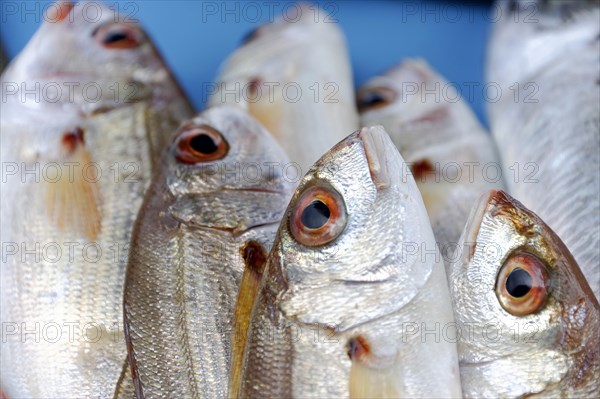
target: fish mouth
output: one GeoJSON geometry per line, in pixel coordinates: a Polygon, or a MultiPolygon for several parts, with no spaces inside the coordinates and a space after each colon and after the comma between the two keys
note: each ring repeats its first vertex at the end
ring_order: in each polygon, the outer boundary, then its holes
{"type": "Polygon", "coordinates": [[[385,189],[391,185],[391,179],[394,167],[391,162],[398,155],[394,145],[382,126],[366,127],[361,129],[357,136],[362,143],[370,172],[372,180],[378,190],[385,189]]]}
{"type": "Polygon", "coordinates": [[[255,193],[259,193],[272,194],[280,196],[288,195],[285,191],[281,190],[275,190],[262,188],[248,187],[233,188],[227,187],[225,187],[220,190],[225,191],[244,192],[251,193],[249,192],[255,193]]]}
{"type": "Polygon", "coordinates": [[[175,198],[166,209],[166,214],[171,218],[184,225],[200,229],[225,231],[237,237],[252,229],[265,226],[279,225],[284,211],[283,204],[288,202],[290,196],[286,192],[268,188],[252,187],[237,187],[233,188],[221,188],[216,191],[209,191],[202,193],[174,194],[175,198]],[[258,201],[255,205],[248,207],[253,201],[258,201]],[[260,216],[253,217],[253,210],[260,216]],[[247,194],[256,194],[248,197],[247,194]],[[270,208],[275,207],[275,212],[270,208]],[[219,197],[219,201],[214,200],[219,197]]]}

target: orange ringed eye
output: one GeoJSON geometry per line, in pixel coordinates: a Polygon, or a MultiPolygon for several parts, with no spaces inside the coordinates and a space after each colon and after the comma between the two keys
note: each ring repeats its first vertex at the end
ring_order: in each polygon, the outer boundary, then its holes
{"type": "Polygon", "coordinates": [[[495,290],[499,301],[502,307],[508,312],[516,316],[524,316],[537,312],[544,304],[547,297],[549,286],[549,277],[548,272],[544,264],[536,256],[526,253],[516,253],[509,257],[499,271],[495,290]]]}
{"type": "Polygon", "coordinates": [[[293,236],[299,243],[308,246],[317,246],[324,245],[336,239],[344,229],[347,218],[345,204],[340,194],[331,188],[320,186],[313,186],[304,191],[300,196],[293,209],[290,218],[290,229],[293,236]]]}
{"type": "Polygon", "coordinates": [[[140,31],[131,26],[123,24],[111,24],[102,26],[95,31],[93,35],[97,42],[107,49],[115,49],[119,50],[132,49],[138,47],[142,42],[141,37],[142,35],[140,31]]]}
{"type": "Polygon", "coordinates": [[[373,88],[365,88],[358,91],[357,96],[357,108],[359,112],[363,112],[384,107],[391,103],[395,100],[397,95],[395,91],[386,87],[375,87],[373,88]]]}
{"type": "Polygon", "coordinates": [[[228,153],[229,145],[220,132],[210,126],[204,125],[187,127],[176,137],[175,152],[176,157],[181,163],[193,164],[218,160],[223,158],[228,153]]]}

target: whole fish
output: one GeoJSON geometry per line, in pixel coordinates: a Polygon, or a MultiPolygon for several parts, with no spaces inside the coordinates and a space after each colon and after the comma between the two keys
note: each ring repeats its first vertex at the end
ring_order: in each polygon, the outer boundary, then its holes
{"type": "Polygon", "coordinates": [[[600,306],[572,255],[557,235],[535,214],[503,191],[491,191],[475,206],[461,238],[462,254],[460,259],[453,263],[449,278],[456,320],[460,330],[459,353],[463,392],[466,398],[496,397],[511,398],[537,397],[574,398],[600,398],[600,306]]]}
{"type": "Polygon", "coordinates": [[[225,103],[241,106],[261,122],[276,138],[293,162],[299,165],[301,177],[322,154],[325,149],[330,148],[348,133],[359,128],[359,122],[354,103],[354,92],[351,67],[343,34],[328,13],[314,5],[294,4],[296,13],[290,12],[270,23],[260,26],[247,36],[245,42],[222,65],[214,92],[209,99],[209,105],[225,103]]]}
{"type": "Polygon", "coordinates": [[[275,397],[397,398],[402,397],[461,397],[461,391],[455,342],[442,338],[453,318],[445,272],[420,194],[412,177],[403,170],[403,160],[384,130],[380,126],[363,129],[347,137],[322,157],[302,180],[291,201],[277,234],[251,318],[250,332],[239,396],[244,398],[275,397]]]}
{"type": "Polygon", "coordinates": [[[363,125],[382,124],[408,164],[421,193],[441,252],[447,262],[455,255],[456,245],[473,204],[489,189],[503,186],[502,175],[494,144],[464,100],[459,98],[457,90],[430,67],[425,61],[417,59],[407,59],[384,74],[370,79],[357,91],[357,102],[363,125]]]}
{"type": "Polygon", "coordinates": [[[137,397],[198,398],[226,398],[230,368],[230,352],[246,341],[236,342],[237,335],[233,328],[234,309],[245,267],[259,271],[274,238],[275,232],[293,190],[294,181],[287,178],[284,172],[287,158],[270,134],[241,108],[228,106],[213,107],[185,123],[177,130],[146,195],[134,228],[124,294],[124,311],[129,357],[136,386],[137,397]]]}
{"type": "Polygon", "coordinates": [[[487,68],[488,80],[503,90],[500,99],[488,105],[492,132],[498,144],[505,172],[509,193],[538,215],[560,236],[575,258],[596,296],[600,297],[600,173],[600,23],[600,1],[572,1],[509,2],[501,3],[502,19],[496,23],[491,40],[487,68]]]}
{"type": "Polygon", "coordinates": [[[55,12],[51,20],[44,22],[24,49],[7,68],[1,78],[2,111],[0,117],[1,160],[2,164],[1,213],[2,260],[0,282],[0,314],[2,328],[0,385],[9,398],[111,397],[126,360],[126,347],[122,330],[122,294],[131,228],[150,178],[155,156],[168,140],[168,136],[183,118],[193,115],[192,109],[149,39],[140,26],[97,2],[70,3],[60,2],[53,5],[55,12]]]}

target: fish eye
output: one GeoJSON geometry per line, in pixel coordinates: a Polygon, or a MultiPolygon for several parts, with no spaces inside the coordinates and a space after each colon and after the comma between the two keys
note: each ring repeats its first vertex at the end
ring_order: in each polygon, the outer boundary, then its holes
{"type": "Polygon", "coordinates": [[[130,26],[120,23],[115,24],[103,25],[96,30],[93,35],[97,42],[107,49],[117,49],[119,50],[136,48],[142,44],[142,34],[140,30],[130,26]]]}
{"type": "Polygon", "coordinates": [[[192,164],[203,162],[208,162],[222,159],[228,153],[229,145],[220,132],[210,126],[204,125],[194,126],[183,129],[176,139],[175,148],[175,155],[178,160],[183,163],[192,164]]]}
{"type": "Polygon", "coordinates": [[[384,107],[391,103],[395,100],[397,95],[395,91],[386,87],[375,87],[373,88],[367,88],[359,90],[357,94],[357,107],[359,112],[363,112],[384,107]]]}
{"type": "Polygon", "coordinates": [[[511,314],[517,316],[524,316],[537,312],[544,304],[547,297],[549,285],[549,278],[547,270],[544,264],[534,255],[527,253],[517,253],[510,256],[501,268],[498,274],[496,285],[496,294],[502,307],[511,314]]]}
{"type": "Polygon", "coordinates": [[[338,237],[344,229],[347,218],[345,204],[340,194],[330,187],[318,186],[314,186],[309,188],[302,193],[296,203],[291,213],[290,228],[292,235],[300,244],[308,246],[319,246],[324,245],[332,241],[338,237]]]}

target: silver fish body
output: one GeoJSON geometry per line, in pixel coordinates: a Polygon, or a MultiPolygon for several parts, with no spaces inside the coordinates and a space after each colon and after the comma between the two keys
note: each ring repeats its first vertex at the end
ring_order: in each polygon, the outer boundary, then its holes
{"type": "Polygon", "coordinates": [[[424,60],[408,58],[382,75],[370,79],[357,91],[357,100],[363,125],[382,124],[408,164],[423,197],[436,239],[446,260],[450,260],[473,204],[477,201],[482,193],[494,187],[503,188],[502,174],[494,143],[465,102],[448,82],[431,68],[424,60]]]}
{"type": "Polygon", "coordinates": [[[322,154],[324,148],[330,148],[347,134],[359,128],[359,122],[354,103],[354,92],[350,62],[343,33],[323,10],[313,5],[297,4],[298,16],[292,20],[287,16],[283,16],[270,23],[260,26],[247,38],[246,42],[227,59],[221,67],[215,92],[209,99],[209,105],[225,103],[241,106],[261,122],[276,138],[288,155],[291,161],[299,164],[301,177],[322,154]]]}
{"type": "Polygon", "coordinates": [[[146,35],[137,24],[127,22],[107,7],[94,3],[101,11],[100,18],[92,23],[81,14],[82,3],[75,5],[64,2],[57,4],[66,12],[60,21],[46,22],[2,75],[3,104],[0,119],[1,157],[5,172],[1,187],[1,233],[3,245],[1,272],[0,316],[5,330],[2,335],[0,384],[8,397],[111,397],[126,359],[126,349],[122,329],[122,294],[130,231],[152,172],[155,155],[182,118],[192,114],[192,110],[146,35]],[[139,91],[133,96],[111,93],[110,88],[123,87],[133,82],[139,91]],[[75,86],[94,85],[101,92],[90,91],[87,98],[75,86]],[[69,94],[64,82],[72,82],[73,91],[69,94]],[[61,87],[62,92],[41,89],[45,87],[61,87]],[[127,48],[118,47],[120,40],[126,40],[127,48]]]}
{"type": "Polygon", "coordinates": [[[515,398],[531,397],[574,398],[597,398],[600,394],[600,335],[600,306],[573,257],[560,239],[539,217],[502,191],[493,191],[486,194],[474,208],[461,239],[462,253],[460,259],[453,263],[449,278],[456,320],[462,333],[458,345],[463,392],[466,398],[494,397],[515,398]]]}
{"type": "Polygon", "coordinates": [[[302,180],[292,200],[278,231],[251,318],[250,336],[239,397],[353,397],[461,397],[461,392],[455,343],[425,334],[424,329],[439,331],[453,321],[445,272],[419,191],[409,174],[402,172],[402,159],[382,127],[370,127],[350,135],[322,157],[302,180]],[[430,253],[423,256],[422,248],[426,245],[430,253]]]}
{"type": "Polygon", "coordinates": [[[295,184],[286,178],[283,172],[287,157],[266,130],[244,111],[236,107],[222,106],[212,108],[183,124],[175,134],[168,151],[164,154],[160,168],[147,193],[134,229],[124,296],[124,309],[129,357],[135,379],[137,397],[162,397],[209,398],[226,397],[230,366],[230,353],[237,337],[232,329],[234,308],[245,263],[244,250],[252,241],[268,252],[276,229],[295,184]],[[203,155],[206,137],[211,137],[214,145],[203,155]]]}
{"type": "Polygon", "coordinates": [[[500,101],[489,104],[490,127],[500,150],[508,186],[508,192],[537,214],[560,236],[574,256],[598,298],[600,294],[600,166],[600,46],[599,34],[600,4],[596,1],[566,2],[528,2],[501,3],[504,17],[494,28],[488,56],[487,79],[501,88],[503,94],[500,101]]]}

